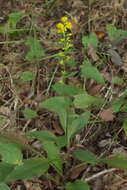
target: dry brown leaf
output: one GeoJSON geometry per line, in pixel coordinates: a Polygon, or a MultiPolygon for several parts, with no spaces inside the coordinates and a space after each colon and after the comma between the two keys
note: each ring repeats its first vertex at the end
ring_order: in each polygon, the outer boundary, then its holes
{"type": "Polygon", "coordinates": [[[81,165],[83,166],[76,167],[71,170],[70,178],[72,179],[76,179],[80,174],[86,167],[86,165],[81,165]]]}
{"type": "Polygon", "coordinates": [[[99,92],[103,87],[104,86],[100,84],[95,86],[94,86],[89,90],[89,94],[93,96],[98,94],[99,92]]]}
{"type": "Polygon", "coordinates": [[[113,120],[115,116],[113,115],[112,108],[110,108],[103,110],[100,114],[100,118],[105,121],[112,121],[113,120]]]}
{"type": "Polygon", "coordinates": [[[55,133],[59,135],[63,135],[64,131],[63,130],[59,125],[57,122],[58,121],[52,121],[54,132],[55,130],[55,133]]]}

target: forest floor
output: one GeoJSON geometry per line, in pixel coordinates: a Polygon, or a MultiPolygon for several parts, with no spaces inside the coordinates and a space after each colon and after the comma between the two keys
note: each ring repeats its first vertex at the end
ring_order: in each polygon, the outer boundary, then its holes
{"type": "MultiPolygon", "coordinates": [[[[90,151],[100,157],[106,156],[111,157],[116,153],[127,153],[127,146],[126,127],[123,123],[127,116],[127,106],[121,111],[114,111],[113,113],[111,102],[126,89],[127,83],[127,37],[117,41],[117,39],[111,43],[106,28],[108,24],[112,24],[118,29],[127,30],[127,0],[47,0],[21,0],[23,1],[13,0],[7,1],[0,3],[1,8],[0,15],[0,26],[2,27],[7,23],[9,14],[18,12],[22,13],[26,13],[16,25],[21,30],[13,33],[6,32],[2,33],[0,27],[0,117],[0,132],[5,133],[13,138],[21,140],[25,144],[29,144],[39,152],[41,145],[38,141],[25,142],[21,135],[30,131],[48,130],[59,136],[63,136],[64,132],[56,114],[45,109],[38,107],[41,102],[58,94],[52,90],[52,85],[61,80],[61,69],[57,67],[59,61],[52,57],[61,51],[58,43],[59,37],[57,31],[56,24],[60,22],[60,17],[67,16],[72,24],[72,37],[75,50],[72,55],[77,63],[68,68],[68,73],[77,73],[67,78],[67,84],[73,85],[79,87],[85,87],[89,95],[99,97],[104,97],[105,101],[99,111],[94,107],[90,108],[92,113],[92,119],[84,130],[75,137],[71,143],[71,150],[75,149],[76,147],[90,151]],[[88,58],[92,65],[98,67],[106,82],[107,88],[93,80],[89,78],[82,79],[80,76],[80,67],[85,58],[88,58]],[[46,58],[38,61],[34,60],[34,56],[38,53],[38,49],[30,62],[28,57],[29,47],[29,42],[26,40],[28,36],[35,36],[40,42],[46,58]],[[92,31],[95,33],[101,46],[95,52],[95,49],[85,49],[82,44],[82,37],[90,35],[92,31]],[[26,119],[21,111],[29,108],[36,111],[37,117],[26,119]],[[36,77],[25,75],[24,72],[34,73],[36,77]],[[20,31],[24,28],[27,28],[26,31],[20,31]],[[111,55],[108,57],[107,52],[111,55]],[[115,82],[112,82],[113,77],[115,82]]],[[[65,181],[71,182],[77,179],[87,179],[86,181],[92,190],[127,190],[127,171],[116,168],[112,170],[110,166],[106,164],[99,164],[93,165],[87,164],[77,168],[75,166],[79,161],[69,160],[69,165],[63,170],[67,176],[65,181]]],[[[9,184],[11,190],[52,190],[63,189],[62,184],[58,186],[45,177],[41,178],[36,178],[29,180],[18,180],[9,184]]],[[[36,154],[24,151],[24,158],[36,157],[36,154]]],[[[59,181],[62,179],[51,169],[52,176],[59,181]]],[[[121,105],[126,104],[126,97],[121,105]]],[[[80,114],[80,108],[75,111],[80,114]]]]}

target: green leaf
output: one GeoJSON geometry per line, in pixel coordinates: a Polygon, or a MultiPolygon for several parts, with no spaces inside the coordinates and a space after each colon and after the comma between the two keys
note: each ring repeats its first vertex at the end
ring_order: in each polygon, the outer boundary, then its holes
{"type": "Polygon", "coordinates": [[[57,97],[53,97],[46,100],[41,103],[40,106],[49,110],[58,114],[60,111],[60,109],[65,109],[65,110],[69,108],[72,103],[70,99],[62,96],[55,96],[57,97]]]}
{"type": "Polygon", "coordinates": [[[0,144],[0,153],[2,156],[2,161],[3,161],[10,164],[21,164],[22,162],[23,155],[22,154],[19,148],[14,144],[9,144],[10,143],[6,144],[0,144]]]}
{"type": "Polygon", "coordinates": [[[122,126],[125,132],[125,133],[127,137],[127,117],[125,120],[124,118],[123,125],[124,126],[122,126]]]}
{"type": "Polygon", "coordinates": [[[15,165],[10,164],[2,162],[0,162],[0,182],[5,182],[5,178],[12,172],[15,166],[15,165]]]}
{"type": "Polygon", "coordinates": [[[56,113],[57,113],[60,119],[61,124],[65,132],[66,132],[67,122],[67,117],[69,108],[72,103],[70,99],[66,97],[67,98],[60,96],[56,97],[53,97],[46,100],[40,104],[40,106],[56,113]]]}
{"type": "Polygon", "coordinates": [[[86,182],[79,180],[77,180],[72,183],[67,183],[66,186],[66,190],[90,190],[90,189],[89,185],[85,183],[86,182]]]}
{"type": "Polygon", "coordinates": [[[84,36],[82,39],[82,43],[84,46],[86,48],[91,46],[96,47],[98,46],[98,39],[95,33],[93,32],[91,32],[89,36],[84,36]]]}
{"type": "Polygon", "coordinates": [[[114,155],[116,156],[112,157],[101,159],[101,161],[110,165],[114,167],[117,167],[122,169],[126,169],[127,171],[127,155],[125,154],[117,154],[119,155],[114,155]]]}
{"type": "Polygon", "coordinates": [[[47,152],[48,156],[48,160],[51,160],[51,162],[56,168],[57,170],[58,168],[61,173],[62,175],[62,162],[63,162],[61,157],[59,148],[55,145],[55,143],[47,141],[48,142],[43,143],[43,147],[46,152],[47,152]]]}
{"type": "Polygon", "coordinates": [[[80,149],[78,149],[74,151],[74,156],[78,159],[82,161],[85,161],[87,163],[94,164],[98,163],[99,160],[96,156],[96,155],[91,152],[80,149]]]}
{"type": "Polygon", "coordinates": [[[122,103],[123,105],[123,100],[119,98],[117,98],[117,99],[113,101],[112,105],[112,109],[113,113],[118,113],[121,109],[122,103]]]}
{"type": "Polygon", "coordinates": [[[29,72],[25,71],[27,72],[23,72],[21,76],[21,80],[24,82],[27,82],[33,80],[35,78],[35,74],[33,72],[29,72]]]}
{"type": "Polygon", "coordinates": [[[4,126],[6,123],[6,118],[2,115],[0,115],[0,127],[4,126]]]}
{"type": "Polygon", "coordinates": [[[55,141],[57,145],[59,148],[60,150],[63,146],[64,148],[67,144],[67,137],[65,136],[57,136],[56,141],[55,141]]]}
{"type": "Polygon", "coordinates": [[[20,20],[22,16],[26,14],[26,13],[21,12],[18,12],[14,13],[10,13],[9,16],[9,20],[8,21],[10,28],[15,29],[16,29],[16,25],[20,20]]]}
{"type": "Polygon", "coordinates": [[[74,100],[74,104],[76,108],[81,108],[82,109],[87,108],[87,107],[92,105],[93,106],[98,106],[99,107],[104,101],[105,100],[100,97],[97,97],[91,96],[87,94],[78,94],[80,95],[76,95],[74,100]]]}
{"type": "Polygon", "coordinates": [[[85,112],[80,115],[75,119],[73,119],[72,123],[68,126],[67,130],[67,134],[68,142],[69,144],[70,139],[75,135],[80,132],[81,132],[81,130],[85,127],[86,127],[87,124],[89,120],[90,116],[90,112],[88,111],[85,112]]]}
{"type": "Polygon", "coordinates": [[[118,37],[118,31],[116,27],[111,24],[107,24],[106,27],[108,35],[110,40],[112,41],[118,37]]]}
{"type": "MultiPolygon", "coordinates": [[[[120,109],[120,111],[125,112],[127,112],[127,104],[124,104],[120,109]]],[[[125,101],[126,101],[126,100],[125,99],[125,101]]]]}
{"type": "Polygon", "coordinates": [[[12,190],[8,187],[10,186],[8,186],[4,183],[0,183],[0,190],[12,190]]]}
{"type": "Polygon", "coordinates": [[[110,24],[107,24],[106,28],[107,30],[108,35],[111,42],[117,42],[122,39],[127,37],[127,31],[121,30],[122,29],[117,29],[114,25],[110,24]]]}
{"type": "Polygon", "coordinates": [[[97,83],[104,85],[105,85],[105,83],[104,79],[101,74],[96,67],[87,65],[82,65],[81,68],[81,76],[84,77],[88,78],[93,79],[96,81],[97,81],[97,83]]]}
{"type": "Polygon", "coordinates": [[[33,61],[37,61],[41,60],[42,57],[44,57],[44,50],[41,45],[39,41],[35,38],[31,37],[28,37],[26,41],[26,45],[29,46],[30,50],[27,54],[25,58],[27,59],[25,60],[32,62],[33,61]]]}
{"type": "Polygon", "coordinates": [[[40,176],[45,174],[45,171],[46,173],[49,167],[49,164],[47,159],[41,158],[31,158],[33,159],[24,160],[24,164],[19,166],[16,166],[12,172],[6,177],[5,181],[7,182],[11,182],[17,180],[31,179],[35,177],[40,177],[40,176]]]}
{"type": "Polygon", "coordinates": [[[36,111],[31,109],[24,109],[26,110],[22,110],[22,111],[24,115],[24,117],[26,117],[28,119],[32,119],[37,117],[38,116],[36,111]]]}
{"type": "Polygon", "coordinates": [[[112,82],[114,84],[120,85],[123,84],[124,80],[122,78],[118,77],[113,77],[112,82]]]}
{"type": "Polygon", "coordinates": [[[53,85],[53,90],[55,90],[59,95],[68,96],[73,96],[80,93],[83,93],[83,90],[82,89],[77,87],[73,85],[69,85],[61,83],[55,83],[57,84],[53,85]]]}
{"type": "Polygon", "coordinates": [[[42,130],[40,131],[35,131],[27,133],[33,136],[39,140],[43,142],[47,141],[51,141],[55,142],[56,138],[56,136],[52,133],[46,130],[42,130]]]}

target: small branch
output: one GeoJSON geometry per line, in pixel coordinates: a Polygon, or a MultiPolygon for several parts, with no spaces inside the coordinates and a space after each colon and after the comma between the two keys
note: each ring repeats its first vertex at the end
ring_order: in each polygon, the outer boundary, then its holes
{"type": "Polygon", "coordinates": [[[105,175],[104,174],[112,172],[117,170],[119,169],[113,168],[111,169],[105,170],[93,175],[93,176],[83,179],[84,180],[86,181],[84,182],[89,182],[94,179],[101,176],[101,175],[105,175]]]}

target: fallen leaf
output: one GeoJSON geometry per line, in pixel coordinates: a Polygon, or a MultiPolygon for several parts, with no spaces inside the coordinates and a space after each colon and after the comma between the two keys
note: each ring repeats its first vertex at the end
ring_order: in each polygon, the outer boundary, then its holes
{"type": "Polygon", "coordinates": [[[65,134],[64,133],[63,129],[61,128],[57,122],[58,121],[52,121],[52,125],[54,130],[56,134],[61,135],[65,134]]]}
{"type": "Polygon", "coordinates": [[[89,94],[93,96],[97,95],[99,92],[103,87],[103,85],[99,84],[97,85],[95,87],[95,85],[89,90],[89,94]]]}
{"type": "Polygon", "coordinates": [[[70,176],[71,179],[76,179],[80,174],[86,167],[86,165],[83,165],[78,167],[72,168],[70,176]]]}
{"type": "Polygon", "coordinates": [[[112,108],[110,108],[103,110],[100,114],[100,118],[105,121],[112,121],[113,120],[115,116],[113,115],[112,108]]]}

